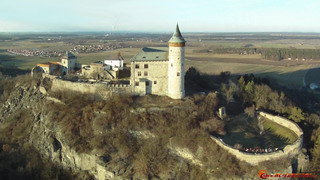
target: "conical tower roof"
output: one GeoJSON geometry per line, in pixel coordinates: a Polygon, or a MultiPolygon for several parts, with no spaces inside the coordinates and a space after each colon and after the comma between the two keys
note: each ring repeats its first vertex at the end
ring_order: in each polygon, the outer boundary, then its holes
{"type": "Polygon", "coordinates": [[[186,42],[182,36],[178,25],[177,23],[176,30],[173,35],[169,41],[169,43],[184,43],[186,42]]]}

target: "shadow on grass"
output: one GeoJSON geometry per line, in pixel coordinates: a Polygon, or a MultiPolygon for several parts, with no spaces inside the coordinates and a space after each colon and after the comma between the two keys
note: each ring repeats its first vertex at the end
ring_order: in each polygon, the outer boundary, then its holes
{"type": "Polygon", "coordinates": [[[312,83],[319,83],[320,81],[319,76],[320,78],[320,68],[316,68],[312,69],[308,70],[308,71],[305,76],[305,83],[306,85],[310,85],[312,83]]]}
{"type": "Polygon", "coordinates": [[[246,115],[242,114],[243,115],[237,116],[227,123],[226,128],[227,134],[221,137],[223,141],[232,146],[239,145],[245,148],[252,148],[256,147],[263,148],[277,148],[282,149],[289,144],[289,139],[280,135],[276,134],[274,130],[270,128],[264,130],[262,134],[260,134],[260,130],[257,126],[257,119],[251,118],[246,115]]]}
{"type": "MultiPolygon", "coordinates": [[[[4,54],[0,54],[0,63],[8,61],[10,61],[14,60],[14,56],[12,56],[4,54]]],[[[5,52],[3,49],[0,49],[0,53],[5,52]]]]}
{"type": "Polygon", "coordinates": [[[0,64],[0,73],[4,74],[2,75],[10,76],[14,76],[26,74],[30,72],[30,70],[26,70],[20,69],[16,67],[2,67],[0,64]]]}

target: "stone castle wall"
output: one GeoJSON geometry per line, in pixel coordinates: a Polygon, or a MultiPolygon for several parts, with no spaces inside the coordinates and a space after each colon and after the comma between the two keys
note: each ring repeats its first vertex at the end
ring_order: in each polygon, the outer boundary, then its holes
{"type": "Polygon", "coordinates": [[[88,93],[100,95],[103,98],[107,98],[113,95],[120,94],[126,95],[128,94],[132,95],[132,88],[130,85],[120,84],[116,84],[110,85],[99,83],[89,84],[91,83],[75,82],[67,81],[55,78],[50,80],[52,80],[52,85],[51,90],[54,91],[63,90],[67,90],[76,91],[82,93],[88,93]]]}
{"type": "Polygon", "coordinates": [[[236,149],[225,143],[217,138],[212,136],[211,138],[221,147],[238,158],[239,160],[244,161],[253,165],[256,165],[260,163],[268,160],[272,160],[289,157],[293,157],[299,154],[301,151],[303,140],[303,132],[298,125],[284,118],[278,116],[274,116],[260,111],[260,115],[276,123],[292,130],[298,137],[298,139],[292,144],[285,146],[285,148],[281,151],[271,152],[273,153],[256,154],[243,152],[236,149]]]}
{"type": "Polygon", "coordinates": [[[141,61],[142,62],[132,62],[131,67],[131,79],[132,85],[134,88],[134,94],[138,95],[153,94],[158,95],[162,95],[166,96],[167,95],[168,83],[167,85],[168,79],[168,61],[154,61],[150,62],[146,61],[145,62],[141,61]],[[144,64],[148,66],[148,68],[144,68],[144,64]],[[139,68],[134,67],[139,64],[139,68]],[[146,82],[150,83],[148,84],[150,85],[146,86],[146,82]],[[147,73],[145,76],[145,72],[147,73]]]}

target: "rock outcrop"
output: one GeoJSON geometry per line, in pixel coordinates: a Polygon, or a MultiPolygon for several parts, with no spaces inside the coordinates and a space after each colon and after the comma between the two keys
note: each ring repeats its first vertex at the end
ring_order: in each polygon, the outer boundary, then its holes
{"type": "MultiPolygon", "coordinates": [[[[32,144],[37,151],[44,157],[51,160],[56,163],[62,165],[67,169],[70,169],[74,172],[87,172],[91,175],[100,180],[110,179],[114,179],[114,173],[106,170],[104,163],[98,155],[93,153],[79,153],[77,152],[67,145],[61,132],[57,126],[50,120],[46,116],[44,112],[46,107],[45,104],[49,101],[56,103],[62,103],[57,99],[50,97],[47,93],[47,89],[38,83],[33,86],[31,85],[23,85],[17,84],[14,91],[11,94],[7,100],[0,109],[0,123],[6,123],[7,117],[19,110],[25,110],[32,113],[32,125],[30,132],[26,132],[27,138],[26,143],[32,144]]],[[[119,176],[118,179],[122,179],[119,176]]]]}

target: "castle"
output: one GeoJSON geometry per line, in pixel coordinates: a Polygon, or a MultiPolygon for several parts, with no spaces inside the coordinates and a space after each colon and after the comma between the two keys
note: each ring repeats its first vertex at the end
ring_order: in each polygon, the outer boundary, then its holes
{"type": "Polygon", "coordinates": [[[36,72],[41,72],[46,74],[55,75],[66,75],[72,73],[73,73],[77,70],[76,69],[81,65],[77,63],[77,59],[75,55],[67,51],[65,55],[62,57],[61,62],[50,62],[38,64],[33,68],[31,72],[33,73],[36,72]]]}
{"type": "MultiPolygon", "coordinates": [[[[131,67],[130,84],[116,84],[118,85],[107,84],[106,87],[119,87],[119,93],[121,88],[129,88],[124,91],[136,95],[145,95],[152,94],[156,95],[167,96],[173,99],[180,99],[184,98],[185,94],[184,80],[185,74],[185,44],[186,42],[182,36],[177,24],[176,30],[168,43],[169,48],[161,47],[162,48],[148,47],[144,48],[130,60],[131,67]]],[[[97,80],[106,79],[106,77],[110,79],[117,79],[119,72],[123,70],[123,59],[117,59],[94,62],[89,65],[80,65],[77,61],[76,57],[71,53],[67,52],[65,56],[61,60],[61,62],[51,62],[40,64],[33,68],[32,73],[39,72],[45,75],[54,75],[56,76],[61,75],[74,74],[79,73],[80,77],[93,78],[97,80]]]]}
{"type": "Polygon", "coordinates": [[[151,48],[145,47],[136,55],[131,59],[131,85],[133,89],[133,93],[141,95],[146,94],[151,94],[168,96],[174,99],[182,99],[185,95],[184,80],[185,72],[184,68],[185,50],[185,44],[186,42],[182,36],[177,24],[176,31],[173,35],[169,41],[169,49],[165,48],[151,48]]]}

